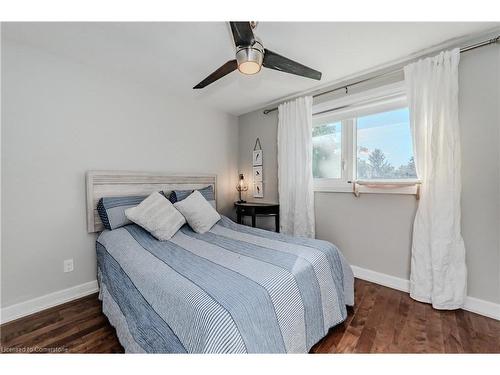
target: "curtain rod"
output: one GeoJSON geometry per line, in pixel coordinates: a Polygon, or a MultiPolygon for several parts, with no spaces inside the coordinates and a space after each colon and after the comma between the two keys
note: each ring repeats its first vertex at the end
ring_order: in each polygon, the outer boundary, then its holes
{"type": "MultiPolygon", "coordinates": [[[[363,83],[389,75],[401,72],[403,68],[400,68],[395,70],[375,75],[352,83],[328,90],[329,91],[322,92],[312,96],[314,98],[319,97],[330,93],[338,91],[343,90],[347,91],[349,87],[363,83]]],[[[460,48],[460,53],[462,53],[476,49],[485,46],[493,44],[500,42],[500,34],[497,37],[486,40],[470,45],[460,48]]],[[[263,113],[267,115],[268,114],[277,110],[278,110],[278,106],[273,108],[264,110],[263,113]]]]}

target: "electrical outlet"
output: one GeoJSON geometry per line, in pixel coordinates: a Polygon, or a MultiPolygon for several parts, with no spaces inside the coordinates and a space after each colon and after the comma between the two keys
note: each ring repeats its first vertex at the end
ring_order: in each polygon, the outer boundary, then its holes
{"type": "Polygon", "coordinates": [[[63,268],[65,273],[68,272],[72,272],[74,269],[73,259],[66,259],[68,260],[64,260],[63,264],[63,268]]]}

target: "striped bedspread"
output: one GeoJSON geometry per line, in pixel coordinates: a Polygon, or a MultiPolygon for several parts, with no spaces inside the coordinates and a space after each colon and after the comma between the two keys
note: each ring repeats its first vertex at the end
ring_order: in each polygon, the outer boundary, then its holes
{"type": "Polygon", "coordinates": [[[158,241],[146,231],[134,224],[101,233],[97,240],[98,273],[103,310],[116,330],[121,343],[127,352],[170,353],[305,353],[333,327],[346,319],[346,304],[353,305],[353,276],[349,266],[335,246],[324,241],[293,237],[236,224],[224,216],[208,233],[198,234],[185,225],[168,241],[158,241]]]}

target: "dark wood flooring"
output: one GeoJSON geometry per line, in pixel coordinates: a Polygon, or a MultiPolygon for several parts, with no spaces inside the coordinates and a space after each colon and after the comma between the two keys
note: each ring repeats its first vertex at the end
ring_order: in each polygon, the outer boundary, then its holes
{"type": "MultiPolygon", "coordinates": [[[[428,305],[414,301],[405,293],[360,280],[355,281],[356,300],[354,308],[349,308],[349,316],[344,323],[332,329],[326,337],[313,347],[312,353],[500,353],[500,322],[472,313],[461,310],[453,311],[437,311],[428,305]]],[[[106,317],[102,314],[100,302],[96,294],[1,325],[1,352],[20,352],[122,353],[123,349],[117,340],[114,328],[110,326],[106,317]]]]}

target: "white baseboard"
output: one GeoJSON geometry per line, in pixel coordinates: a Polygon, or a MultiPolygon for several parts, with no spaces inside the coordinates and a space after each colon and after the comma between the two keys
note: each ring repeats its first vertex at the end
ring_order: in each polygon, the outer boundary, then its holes
{"type": "Polygon", "coordinates": [[[393,276],[363,268],[356,266],[351,266],[355,277],[364,280],[368,281],[391,288],[405,292],[409,292],[410,287],[409,280],[393,276]]]}
{"type": "MultiPolygon", "coordinates": [[[[356,266],[351,266],[355,277],[364,280],[408,293],[410,288],[410,284],[409,280],[381,273],[356,266]]],[[[493,319],[500,320],[500,304],[495,303],[473,297],[467,296],[463,308],[465,310],[479,314],[493,319]]]]}
{"type": "Polygon", "coordinates": [[[62,304],[88,295],[98,291],[98,285],[97,280],[95,280],[66,289],[58,291],[20,303],[2,308],[0,314],[0,325],[16,319],[62,304]]]}
{"type": "Polygon", "coordinates": [[[500,304],[495,303],[488,301],[468,296],[467,296],[464,304],[463,309],[472,312],[485,316],[498,320],[500,320],[500,304]]]}

